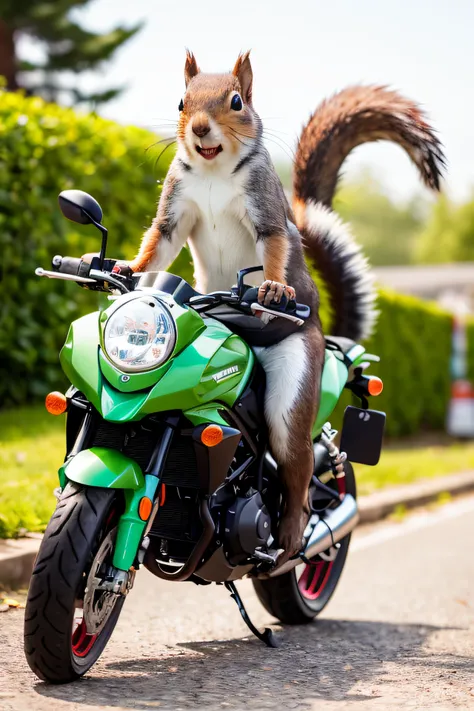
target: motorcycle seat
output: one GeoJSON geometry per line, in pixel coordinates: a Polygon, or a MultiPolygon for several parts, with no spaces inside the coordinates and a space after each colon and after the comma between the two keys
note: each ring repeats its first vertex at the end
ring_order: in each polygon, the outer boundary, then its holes
{"type": "Polygon", "coordinates": [[[221,305],[207,311],[205,316],[213,318],[224,324],[227,328],[240,337],[251,347],[267,347],[280,342],[288,336],[301,330],[301,327],[294,322],[283,318],[276,318],[268,323],[266,323],[256,316],[251,314],[247,314],[240,311],[227,305],[221,305]]]}

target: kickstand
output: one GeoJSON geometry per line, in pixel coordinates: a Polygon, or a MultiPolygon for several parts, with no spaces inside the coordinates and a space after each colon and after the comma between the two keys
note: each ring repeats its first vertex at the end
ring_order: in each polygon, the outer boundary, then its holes
{"type": "Polygon", "coordinates": [[[262,633],[256,628],[250,619],[240,596],[234,583],[232,582],[224,582],[225,586],[230,593],[232,598],[236,603],[239,609],[241,615],[245,623],[255,636],[263,642],[269,647],[274,648],[279,647],[278,642],[272,630],[266,627],[263,633],[262,633]]]}

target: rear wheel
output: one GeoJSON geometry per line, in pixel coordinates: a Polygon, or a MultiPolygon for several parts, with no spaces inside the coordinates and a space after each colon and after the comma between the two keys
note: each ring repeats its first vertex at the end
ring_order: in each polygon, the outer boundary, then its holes
{"type": "MultiPolygon", "coordinates": [[[[332,549],[326,559],[316,556],[308,565],[301,565],[286,573],[274,578],[253,580],[253,584],[259,600],[268,612],[285,624],[291,625],[309,623],[324,609],[335,591],[343,570],[348,553],[351,535],[350,534],[341,540],[339,549],[332,549]]],[[[345,462],[346,480],[346,491],[356,497],[356,488],[354,472],[351,463],[345,462]]]]}
{"type": "Polygon", "coordinates": [[[70,682],[86,673],[97,660],[105,647],[116,625],[125,597],[97,587],[112,562],[118,515],[117,492],[106,489],[81,487],[69,482],[60,498],[45,533],[33,570],[25,612],[24,646],[28,664],[40,679],[53,683],[70,682]]]}

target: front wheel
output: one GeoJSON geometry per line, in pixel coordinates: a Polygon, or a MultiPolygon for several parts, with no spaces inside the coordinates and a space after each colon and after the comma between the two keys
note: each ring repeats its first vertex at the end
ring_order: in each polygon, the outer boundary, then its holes
{"type": "Polygon", "coordinates": [[[58,684],[70,682],[85,674],[97,660],[105,647],[115,627],[125,599],[123,595],[102,590],[97,586],[112,561],[119,510],[116,490],[83,487],[69,483],[64,490],[46,530],[34,567],[29,589],[25,613],[24,645],[27,661],[33,672],[42,680],[58,684]]]}
{"type": "MultiPolygon", "coordinates": [[[[333,555],[325,556],[332,559],[326,560],[317,555],[308,565],[301,565],[288,572],[276,577],[267,579],[254,579],[253,584],[257,595],[264,608],[271,614],[285,624],[292,625],[309,623],[324,609],[334,592],[341,576],[347,557],[351,535],[350,533],[340,541],[340,548],[332,551],[333,555]]],[[[345,465],[346,481],[346,491],[356,497],[356,486],[353,466],[347,461],[345,465]]]]}

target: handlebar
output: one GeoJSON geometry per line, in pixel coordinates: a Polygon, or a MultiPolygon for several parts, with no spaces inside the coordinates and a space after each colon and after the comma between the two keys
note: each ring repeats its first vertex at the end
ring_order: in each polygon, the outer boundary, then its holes
{"type": "Polygon", "coordinates": [[[41,268],[36,269],[35,273],[39,276],[75,281],[80,285],[95,290],[109,291],[112,289],[117,289],[123,293],[128,293],[132,287],[129,280],[118,274],[111,274],[116,261],[108,259],[104,261],[103,268],[98,268],[100,265],[100,258],[95,255],[90,263],[81,258],[67,257],[56,255],[52,260],[53,271],[48,271],[41,268]]]}
{"type": "MultiPolygon", "coordinates": [[[[118,273],[112,272],[117,260],[106,259],[100,268],[100,258],[94,255],[90,263],[81,258],[56,255],[52,260],[53,271],[47,271],[39,268],[35,271],[37,275],[74,281],[89,289],[109,292],[115,289],[123,293],[128,293],[134,289],[139,274],[134,275],[130,278],[118,273]]],[[[258,304],[258,289],[254,287],[246,287],[239,272],[239,285],[228,291],[217,291],[204,295],[194,293],[185,303],[198,312],[203,313],[221,305],[227,305],[232,306],[249,315],[253,315],[257,311],[266,311],[275,316],[279,316],[303,323],[310,315],[309,307],[289,300],[284,295],[278,304],[273,303],[266,307],[258,304]]],[[[245,273],[258,270],[255,268],[244,270],[245,273]]]]}
{"type": "Polygon", "coordinates": [[[53,270],[63,274],[67,274],[76,275],[84,277],[88,277],[90,268],[90,264],[83,262],[82,258],[78,258],[56,255],[52,260],[52,264],[53,270]]]}

